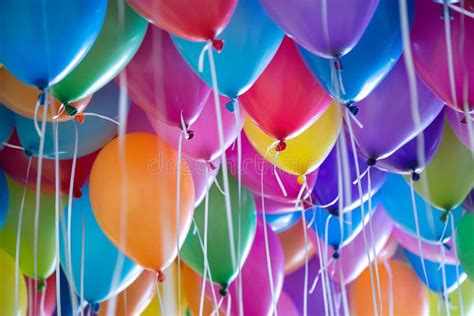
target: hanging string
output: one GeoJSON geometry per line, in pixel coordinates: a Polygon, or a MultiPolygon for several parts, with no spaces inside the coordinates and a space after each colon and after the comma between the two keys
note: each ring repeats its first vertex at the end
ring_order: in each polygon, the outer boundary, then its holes
{"type": "Polygon", "coordinates": [[[116,120],[112,118],[108,117],[107,116],[96,113],[87,112],[83,112],[82,115],[87,116],[91,116],[100,118],[111,122],[118,126],[121,124],[116,120]]]}
{"type": "Polygon", "coordinates": [[[216,187],[219,191],[221,194],[225,196],[226,194],[219,183],[217,179],[217,176],[213,181],[216,187]]]}
{"type": "Polygon", "coordinates": [[[159,276],[159,273],[157,273],[157,277],[155,282],[156,286],[156,290],[159,304],[160,307],[161,315],[165,315],[164,312],[163,300],[162,300],[160,288],[160,283],[162,283],[158,280],[159,276]]]}
{"type": "Polygon", "coordinates": [[[350,315],[349,311],[347,295],[345,279],[345,276],[342,269],[342,265],[339,265],[339,276],[341,284],[342,297],[342,301],[343,305],[344,315],[350,315]]]}
{"type": "Polygon", "coordinates": [[[448,293],[446,277],[445,264],[445,247],[441,244],[440,243],[441,251],[441,263],[440,263],[442,274],[442,278],[443,286],[442,293],[445,304],[446,310],[448,316],[450,315],[450,305],[448,299],[448,293]]]}
{"type": "MultiPolygon", "coordinates": [[[[320,238],[318,237],[316,241],[319,257],[318,255],[320,269],[313,283],[312,289],[311,289],[310,293],[312,293],[316,287],[316,285],[319,279],[319,276],[322,272],[321,268],[324,267],[323,261],[322,260],[323,254],[322,249],[320,243],[320,238]]],[[[323,284],[322,288],[323,290],[323,296],[325,312],[325,315],[328,315],[328,306],[326,288],[323,284]]],[[[319,236],[318,227],[318,225],[314,225],[316,231],[316,235],[319,236]]],[[[324,283],[324,278],[322,282],[324,283]]]]}
{"type": "MultiPolygon", "coordinates": [[[[85,231],[84,214],[82,214],[81,221],[82,219],[81,226],[81,256],[80,277],[80,305],[83,307],[85,302],[84,297],[84,275],[85,271],[84,267],[85,253],[85,231]]],[[[85,309],[81,309],[81,316],[83,316],[83,310],[85,309]]]]}
{"type": "Polygon", "coordinates": [[[178,315],[181,315],[181,278],[180,255],[180,226],[179,228],[180,220],[180,214],[181,180],[181,170],[182,148],[182,144],[183,136],[187,132],[183,131],[179,134],[178,145],[178,154],[177,168],[176,191],[176,224],[177,240],[176,244],[177,256],[177,264],[178,270],[177,268],[178,290],[178,315]]]}
{"type": "Polygon", "coordinates": [[[387,273],[389,285],[389,316],[393,316],[394,305],[393,304],[393,276],[390,264],[386,258],[384,258],[382,262],[383,262],[385,268],[387,273]]]}
{"type": "MultiPolygon", "coordinates": [[[[208,260],[207,251],[208,226],[208,214],[209,190],[206,190],[204,203],[205,207],[204,216],[204,243],[203,247],[204,269],[204,273],[203,278],[201,284],[200,303],[199,312],[199,316],[202,316],[203,314],[204,301],[206,284],[207,276],[207,271],[208,267],[207,264],[208,260]]],[[[208,168],[205,168],[205,178],[208,179],[208,168]]],[[[197,226],[194,227],[197,228],[197,226]]]]}
{"type": "MultiPolygon", "coordinates": [[[[330,313],[330,315],[334,315],[333,304],[333,294],[330,287],[329,272],[328,270],[329,266],[329,261],[328,256],[329,252],[328,247],[329,247],[328,240],[329,221],[332,216],[333,215],[331,215],[327,217],[325,225],[325,244],[324,242],[325,249],[323,253],[323,260],[326,268],[324,269],[323,270],[323,277],[326,281],[322,284],[325,284],[328,295],[328,301],[330,313]]],[[[338,254],[334,256],[332,256],[333,260],[338,258],[338,254]]]]}
{"type": "Polygon", "coordinates": [[[447,4],[449,8],[453,10],[471,18],[474,18],[474,12],[472,12],[463,8],[456,6],[458,5],[451,4],[447,4]]]}
{"type": "Polygon", "coordinates": [[[227,300],[227,311],[226,315],[231,315],[231,307],[232,303],[231,299],[231,295],[229,293],[227,300]]]}
{"type": "Polygon", "coordinates": [[[25,148],[22,147],[17,145],[6,143],[8,142],[3,142],[2,144],[6,147],[7,147],[20,150],[23,151],[25,151],[25,148]]]}
{"type": "MultiPolygon", "coordinates": [[[[462,294],[460,286],[460,281],[459,283],[460,277],[459,265],[456,261],[455,269],[456,267],[456,271],[457,291],[460,308],[460,312],[461,316],[464,316],[464,307],[462,294]]],[[[454,218],[452,212],[449,212],[449,220],[451,225],[451,229],[454,247],[454,252],[456,260],[458,260],[457,247],[455,246],[456,244],[456,237],[454,223],[454,218]]]]}
{"type": "Polygon", "coordinates": [[[282,192],[284,197],[287,197],[288,195],[285,187],[277,171],[277,165],[276,167],[279,152],[277,151],[276,151],[274,156],[273,171],[275,177],[282,192]]]}
{"type": "MultiPolygon", "coordinates": [[[[43,282],[43,289],[41,291],[40,311],[40,315],[45,315],[44,309],[45,303],[46,294],[47,288],[47,280],[43,280],[39,282],[43,282]]],[[[37,289],[34,290],[37,291],[37,289]]],[[[30,311],[32,309],[31,307],[30,311]]]]}

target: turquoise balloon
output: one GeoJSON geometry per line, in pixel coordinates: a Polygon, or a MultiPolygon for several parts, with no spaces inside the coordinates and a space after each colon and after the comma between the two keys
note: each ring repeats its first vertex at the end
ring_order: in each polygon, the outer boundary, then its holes
{"type": "MultiPolygon", "coordinates": [[[[378,193],[381,200],[386,211],[394,222],[408,232],[416,236],[416,231],[415,220],[413,212],[410,189],[409,185],[401,175],[389,174],[386,181],[378,193]]],[[[452,236],[451,220],[454,219],[454,226],[456,228],[462,217],[462,207],[457,207],[450,211],[453,216],[448,216],[448,221],[444,222],[440,219],[446,212],[429,205],[422,197],[415,192],[415,200],[419,224],[420,234],[422,239],[433,242],[446,241],[452,236]]]]}
{"type": "Polygon", "coordinates": [[[2,104],[0,104],[0,149],[4,147],[3,143],[8,141],[10,138],[13,132],[14,126],[14,117],[15,117],[14,113],[2,104]]]}
{"type": "MultiPolygon", "coordinates": [[[[350,104],[362,100],[376,87],[391,70],[401,55],[403,48],[401,34],[399,2],[392,0],[380,0],[373,17],[361,39],[351,52],[339,58],[343,69],[340,73],[342,80],[344,92],[340,91],[338,80],[334,80],[333,60],[319,57],[299,46],[299,51],[304,61],[314,76],[331,96],[343,104],[350,104]]],[[[414,0],[409,0],[407,3],[409,20],[412,20],[414,9],[414,0]]]]}
{"type": "Polygon", "coordinates": [[[83,189],[83,197],[73,200],[71,215],[71,264],[72,274],[69,273],[66,246],[68,216],[69,214],[67,205],[63,214],[60,219],[60,228],[61,232],[60,245],[60,261],[62,268],[70,282],[72,281],[76,294],[81,295],[81,261],[82,247],[84,247],[84,279],[83,277],[84,286],[82,290],[85,300],[89,303],[97,303],[106,300],[120,292],[136,279],[143,269],[120,252],[105,235],[98,224],[94,216],[90,202],[89,195],[89,188],[87,184],[83,189]],[[115,267],[119,255],[123,255],[124,259],[122,268],[114,288],[112,288],[115,267]],[[84,234],[84,243],[81,242],[84,234]]]}
{"type": "MultiPolygon", "coordinates": [[[[231,98],[235,98],[247,91],[253,84],[269,63],[275,54],[283,38],[283,33],[273,22],[263,9],[258,0],[239,0],[237,7],[229,23],[219,38],[224,41],[224,46],[220,54],[214,51],[214,55],[219,92],[231,98]]],[[[206,43],[193,42],[185,40],[176,36],[171,36],[174,44],[182,56],[195,72],[212,88],[212,84],[209,60],[207,54],[204,59],[204,68],[202,73],[198,71],[200,54],[206,43]]]]}
{"type": "MultiPolygon", "coordinates": [[[[59,159],[72,159],[74,152],[75,130],[75,124],[77,125],[78,133],[78,157],[87,155],[97,150],[114,138],[117,132],[117,124],[103,118],[92,116],[86,116],[84,122],[80,124],[74,121],[58,122],[58,133],[59,155],[59,159]]],[[[85,112],[99,114],[118,121],[119,105],[119,96],[120,90],[117,84],[112,81],[100,90],[95,93],[85,112]]],[[[39,153],[40,139],[37,133],[34,125],[34,121],[16,114],[15,119],[15,125],[22,147],[37,157],[39,153]]],[[[54,159],[55,155],[54,146],[54,140],[53,123],[49,122],[46,125],[45,141],[43,155],[47,158],[54,159]]],[[[40,126],[42,122],[38,122],[40,126]]]]}

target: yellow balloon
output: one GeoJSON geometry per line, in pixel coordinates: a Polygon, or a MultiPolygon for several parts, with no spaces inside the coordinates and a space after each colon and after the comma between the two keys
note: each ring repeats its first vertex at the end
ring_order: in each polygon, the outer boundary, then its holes
{"type": "Polygon", "coordinates": [[[274,139],[261,130],[253,121],[249,119],[245,121],[244,128],[245,133],[256,150],[270,162],[276,164],[279,168],[296,175],[301,176],[313,171],[318,168],[323,161],[328,156],[336,141],[342,124],[342,118],[339,104],[333,101],[328,108],[319,119],[299,135],[291,139],[286,140],[286,148],[278,153],[276,160],[275,157],[275,147],[276,143],[274,139]]]}
{"type": "MultiPolygon", "coordinates": [[[[0,250],[0,315],[14,315],[15,309],[15,260],[2,250],[0,250]]],[[[17,315],[26,315],[27,309],[27,289],[24,277],[19,271],[18,274],[18,303],[17,308],[18,312],[17,315]]]]}
{"type": "MultiPolygon", "coordinates": [[[[464,315],[474,315],[474,283],[467,279],[461,284],[460,288],[464,315]]],[[[443,316],[447,315],[445,302],[443,298],[433,293],[430,293],[430,316],[443,316]]],[[[448,295],[450,305],[452,308],[450,311],[450,315],[455,316],[462,315],[461,310],[461,305],[459,299],[459,294],[457,289],[448,295]]]]}

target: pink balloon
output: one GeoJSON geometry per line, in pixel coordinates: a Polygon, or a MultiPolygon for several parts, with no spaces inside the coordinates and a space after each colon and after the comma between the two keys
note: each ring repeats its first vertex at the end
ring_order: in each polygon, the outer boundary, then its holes
{"type": "Polygon", "coordinates": [[[150,24],[144,40],[135,56],[127,66],[124,71],[127,77],[128,91],[133,101],[148,113],[170,125],[181,128],[181,114],[186,125],[191,125],[197,118],[202,110],[211,90],[193,71],[182,58],[171,41],[169,34],[150,24]]]}
{"type": "Polygon", "coordinates": [[[145,132],[155,134],[155,132],[149,121],[145,111],[139,107],[139,106],[132,102],[130,106],[128,115],[127,120],[127,133],[138,132],[145,132]]]}
{"type": "MultiPolygon", "coordinates": [[[[276,201],[268,198],[264,198],[265,213],[268,214],[283,214],[291,212],[300,211],[295,208],[295,203],[288,203],[276,201]]],[[[262,214],[263,212],[261,197],[262,196],[254,196],[256,205],[256,209],[258,214],[262,214]]]]}
{"type": "MultiPolygon", "coordinates": [[[[219,143],[217,122],[214,103],[214,99],[211,95],[206,102],[203,110],[195,122],[190,128],[194,133],[194,137],[188,140],[183,139],[182,148],[183,154],[193,159],[206,162],[213,161],[221,155],[222,149],[219,143]]],[[[235,114],[230,112],[225,109],[225,104],[231,100],[229,98],[220,96],[220,98],[223,128],[224,126],[224,151],[234,142],[241,130],[245,117],[243,113],[240,114],[239,123],[237,126],[235,114]]],[[[176,149],[178,146],[178,142],[181,129],[167,125],[148,115],[149,120],[155,131],[155,133],[176,149]]]]}
{"type": "Polygon", "coordinates": [[[287,315],[298,316],[299,312],[295,304],[289,295],[282,291],[279,298],[277,306],[277,314],[280,315],[287,315]]]}
{"type": "Polygon", "coordinates": [[[39,291],[39,281],[26,277],[25,277],[27,286],[28,296],[28,306],[27,315],[40,316],[40,315],[49,316],[53,315],[56,305],[56,282],[55,273],[54,273],[43,282],[45,282],[43,290],[39,291]],[[44,302],[42,306],[42,299],[44,302]]]}
{"type": "MultiPolygon", "coordinates": [[[[454,131],[460,141],[468,148],[472,151],[474,151],[474,144],[472,144],[469,134],[467,122],[468,118],[462,113],[457,112],[450,109],[446,107],[445,112],[447,116],[450,125],[454,131]]],[[[471,118],[471,123],[474,129],[474,119],[471,118]]]]}
{"type": "MultiPolygon", "coordinates": [[[[295,202],[301,187],[297,180],[297,176],[288,173],[278,168],[275,169],[273,165],[261,156],[253,147],[249,141],[245,133],[241,133],[241,180],[244,185],[257,195],[261,195],[261,174],[263,171],[263,178],[264,196],[273,200],[281,202],[295,202]],[[285,196],[277,181],[274,171],[278,173],[288,196],[285,196]]],[[[231,174],[237,177],[238,173],[238,149],[236,145],[227,150],[227,162],[231,174]]],[[[304,199],[309,196],[317,179],[318,171],[316,170],[306,176],[309,189],[304,192],[303,197],[304,199]]]]}
{"type": "MultiPolygon", "coordinates": [[[[419,256],[421,256],[418,245],[418,240],[416,236],[414,236],[395,225],[394,226],[393,231],[393,235],[400,245],[405,248],[419,256]]],[[[442,256],[442,252],[441,247],[444,247],[442,244],[437,244],[426,241],[422,239],[421,244],[422,249],[424,258],[436,262],[441,261],[442,256]]],[[[445,252],[445,262],[448,264],[459,264],[455,255],[453,238],[449,238],[451,239],[447,243],[448,248],[444,248],[445,252]]]]}

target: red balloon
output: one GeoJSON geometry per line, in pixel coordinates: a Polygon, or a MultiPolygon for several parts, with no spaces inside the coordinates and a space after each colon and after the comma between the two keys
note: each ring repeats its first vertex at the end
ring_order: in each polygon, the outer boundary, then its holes
{"type": "Polygon", "coordinates": [[[245,110],[261,129],[271,136],[278,140],[282,140],[296,136],[318,119],[329,105],[331,100],[329,96],[309,72],[301,58],[293,41],[286,36],[275,56],[263,73],[250,90],[239,99],[245,110]]]}
{"type": "Polygon", "coordinates": [[[192,41],[204,41],[214,39],[225,27],[228,23],[233,13],[238,0],[128,0],[128,3],[143,16],[157,26],[171,33],[192,41]]]}
{"type": "MultiPolygon", "coordinates": [[[[0,166],[8,176],[14,179],[17,183],[25,184],[25,180],[29,159],[22,150],[7,147],[0,151],[0,166]]],[[[77,158],[73,189],[73,196],[78,198],[81,194],[80,190],[88,178],[93,163],[97,155],[98,151],[88,155],[77,158]]],[[[42,170],[41,191],[44,193],[55,193],[55,160],[44,158],[42,164],[42,170]]],[[[69,188],[71,175],[72,159],[67,159],[63,160],[59,160],[60,184],[59,182],[61,194],[69,194],[69,188]]],[[[27,183],[28,187],[32,188],[36,188],[36,182],[38,158],[33,156],[32,158],[30,172],[27,183]]],[[[15,130],[8,143],[17,146],[21,146],[19,142],[18,137],[15,130]]]]}
{"type": "Polygon", "coordinates": [[[40,281],[26,277],[25,278],[27,286],[28,294],[28,308],[27,315],[40,316],[52,316],[54,312],[56,305],[56,280],[55,273],[54,273],[44,281],[40,281]]]}

